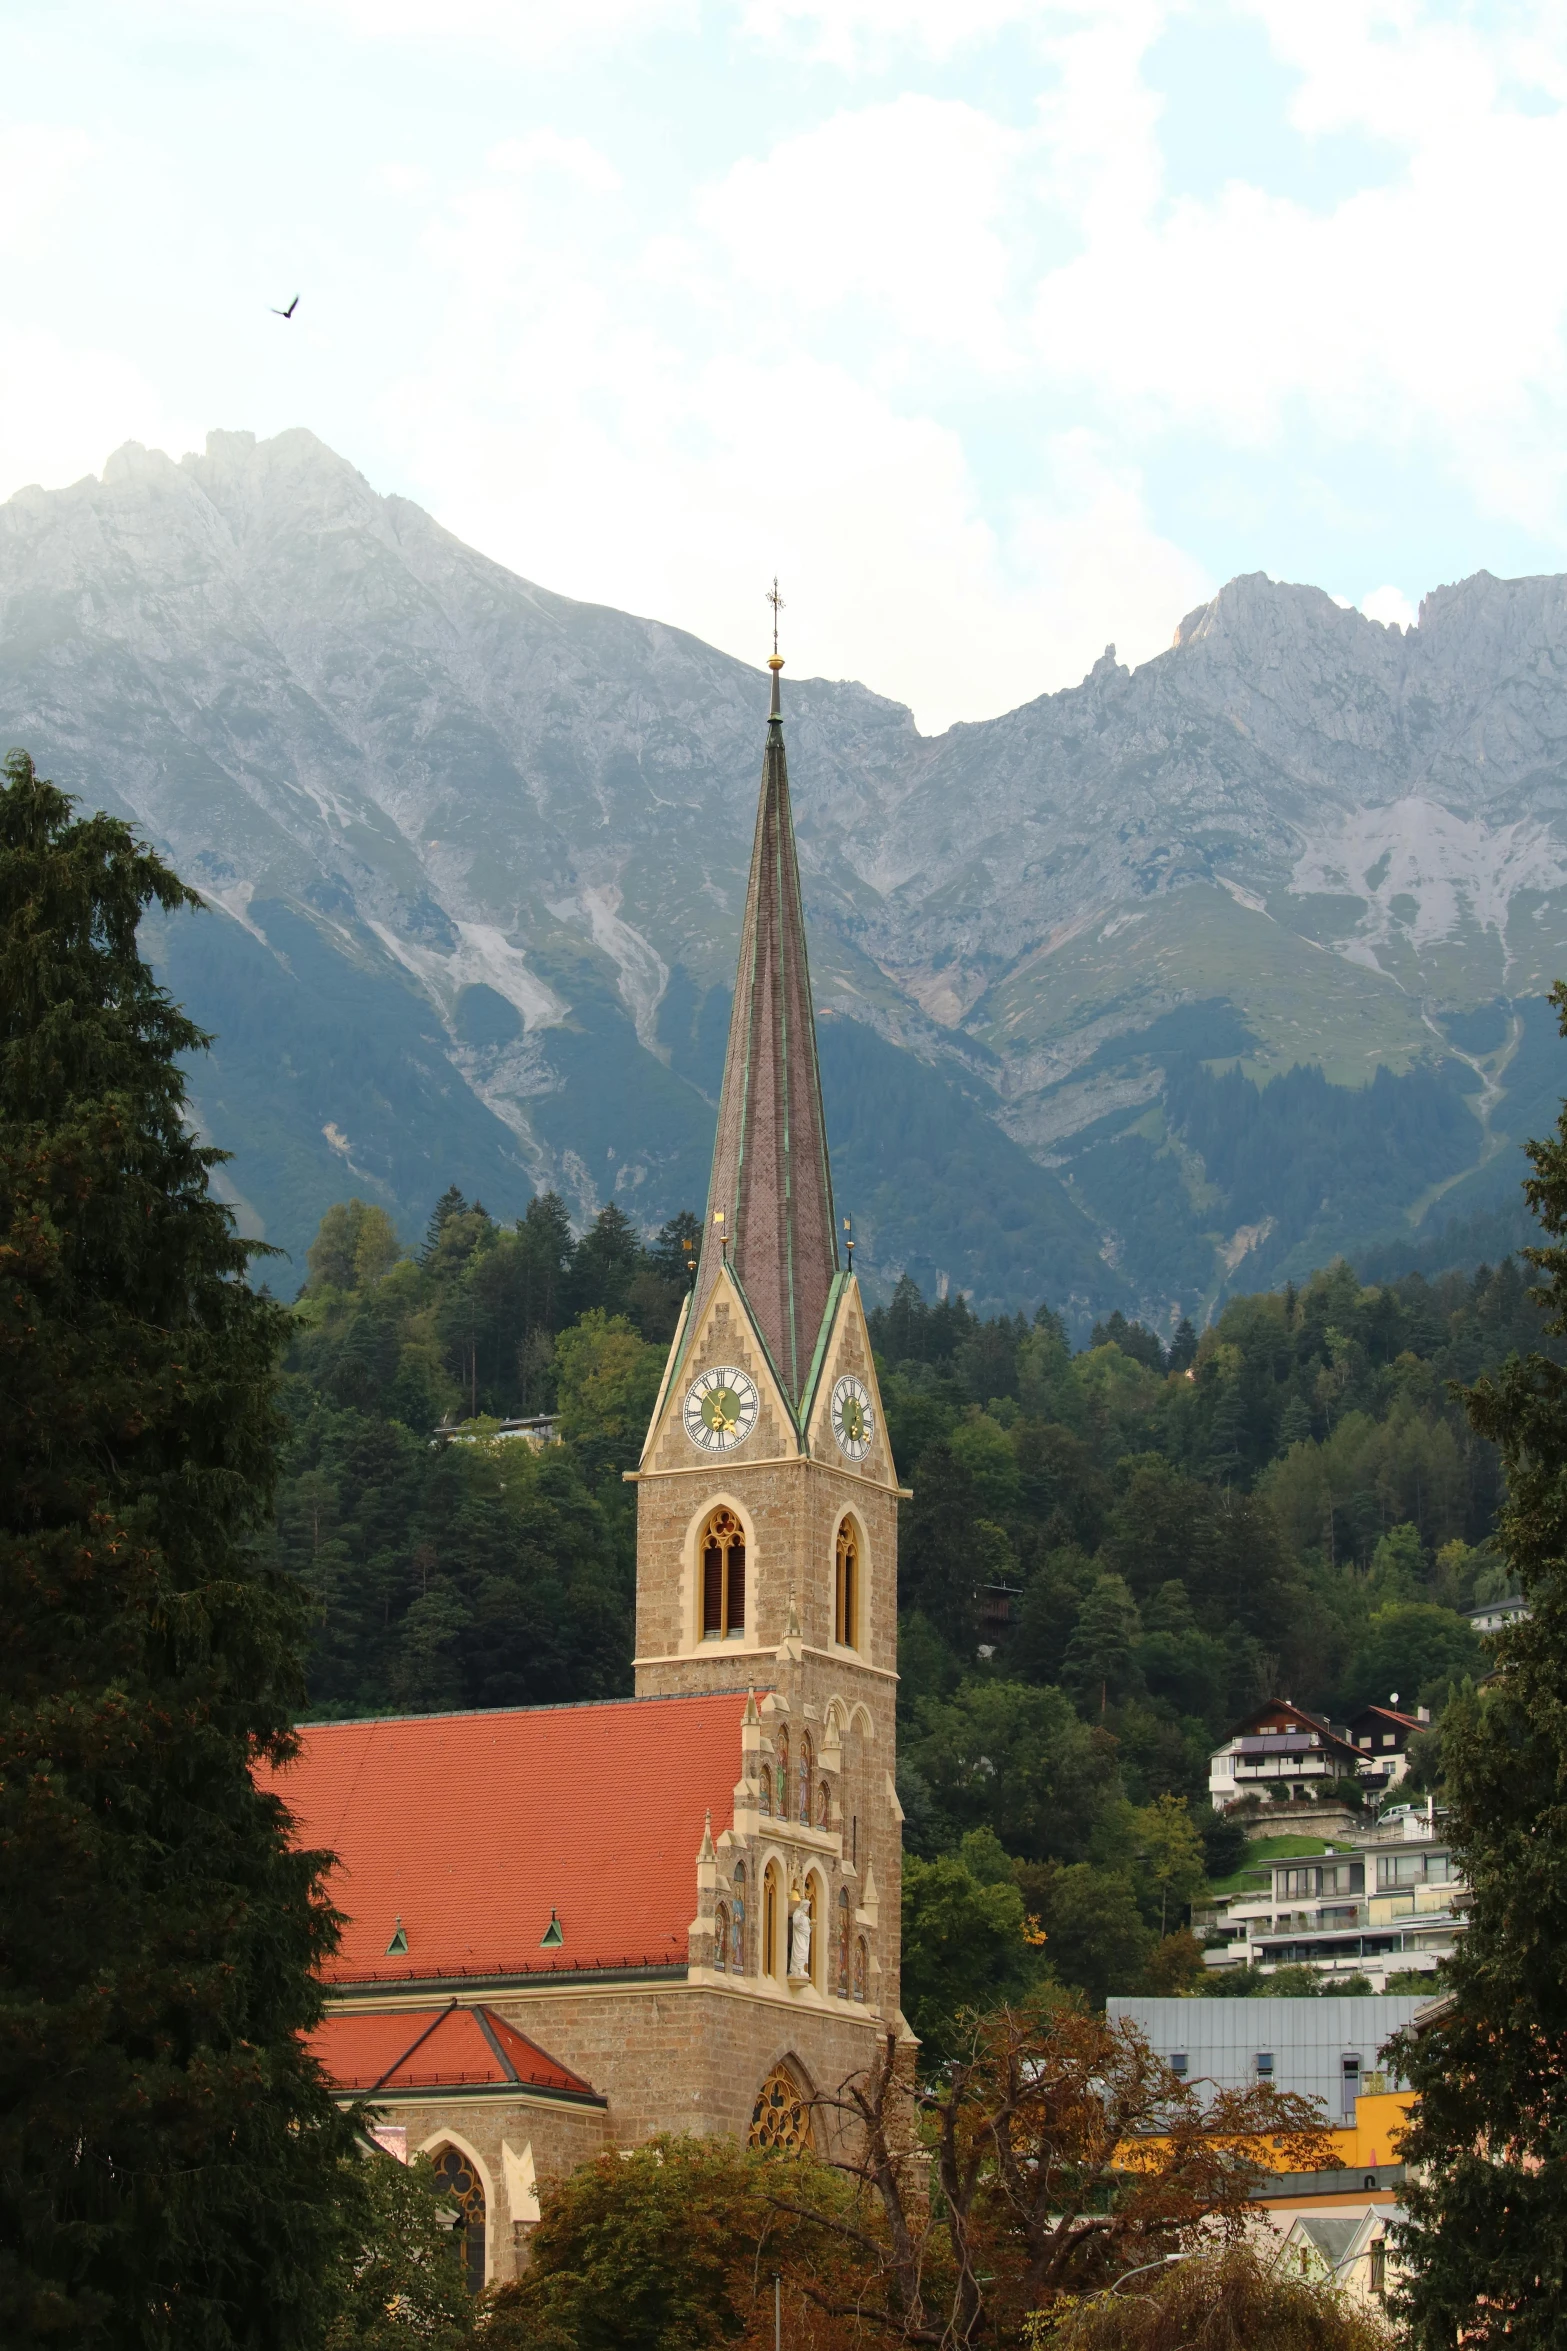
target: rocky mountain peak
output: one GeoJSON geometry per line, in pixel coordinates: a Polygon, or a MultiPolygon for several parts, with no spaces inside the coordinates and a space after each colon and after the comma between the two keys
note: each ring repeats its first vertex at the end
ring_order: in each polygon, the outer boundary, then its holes
{"type": "MultiPolygon", "coordinates": [[[[415,1223],[453,1177],[497,1206],[555,1182],[582,1216],[614,1196],[645,1224],[702,1197],[767,695],[765,675],[667,624],[564,598],[473,551],[300,428],[267,439],[221,431],[181,463],[129,443],[88,481],[0,506],[0,724],[82,799],[130,811],[207,895],[212,915],[165,940],[171,976],[221,1042],[198,1099],[260,1221],[296,1244],[328,1200],[357,1185],[415,1223]]],[[[1171,648],[1132,672],[1108,648],[1079,685],[926,739],[904,708],[851,681],[796,680],[786,716],[826,1082],[868,1270],[909,1265],[1013,1305],[1044,1295],[1165,1307],[1329,1241],[1319,1192],[1287,1215],[1201,1168],[1195,1069],[1240,1063],[1249,1084],[1310,1066],[1341,1093],[1370,1079],[1444,1086],[1476,1179],[1502,1163],[1512,1015],[1484,1008],[1539,999],[1567,956],[1567,581],[1473,579],[1431,592],[1408,633],[1254,572],[1182,618],[1171,648]]]]}

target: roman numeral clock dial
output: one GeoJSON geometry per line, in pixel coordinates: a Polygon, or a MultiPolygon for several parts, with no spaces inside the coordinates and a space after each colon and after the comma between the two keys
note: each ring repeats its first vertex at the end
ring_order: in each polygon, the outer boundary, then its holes
{"type": "Polygon", "coordinates": [[[758,1391],[749,1377],[736,1366],[720,1366],[702,1373],[688,1389],[683,1406],[683,1423],[691,1444],[706,1452],[728,1452],[744,1442],[756,1424],[759,1406],[758,1391]]]}
{"type": "Polygon", "coordinates": [[[832,1392],[830,1410],[831,1426],[840,1450],[852,1460],[861,1461],[869,1449],[874,1430],[874,1413],[869,1392],[863,1383],[852,1375],[846,1375],[838,1380],[832,1392]]]}

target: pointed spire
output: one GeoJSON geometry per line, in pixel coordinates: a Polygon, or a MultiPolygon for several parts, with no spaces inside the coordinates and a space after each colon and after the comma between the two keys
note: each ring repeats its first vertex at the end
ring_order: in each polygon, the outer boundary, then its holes
{"type": "Polygon", "coordinates": [[[711,1811],[709,1807],[706,1811],[703,1837],[697,1858],[699,1864],[711,1863],[717,1859],[711,1831],[711,1811]]]}
{"type": "Polygon", "coordinates": [[[693,1301],[693,1326],[726,1258],[746,1295],[792,1405],[801,1400],[838,1262],[835,1224],[780,701],[781,656],[771,656],[772,698],[735,993],[720,1102],[702,1256],[693,1301]]]}

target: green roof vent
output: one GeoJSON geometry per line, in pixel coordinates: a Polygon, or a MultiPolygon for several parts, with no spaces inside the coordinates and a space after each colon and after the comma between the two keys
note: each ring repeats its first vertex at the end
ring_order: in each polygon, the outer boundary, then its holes
{"type": "Polygon", "coordinates": [[[408,1940],[399,1914],[396,1920],[393,1935],[386,1949],[386,1956],[407,1956],[409,1949],[408,1940]]]}
{"type": "Polygon", "coordinates": [[[550,1922],[541,1939],[541,1948],[552,1948],[561,1946],[564,1940],[563,1931],[556,1910],[552,1907],[550,1922]]]}

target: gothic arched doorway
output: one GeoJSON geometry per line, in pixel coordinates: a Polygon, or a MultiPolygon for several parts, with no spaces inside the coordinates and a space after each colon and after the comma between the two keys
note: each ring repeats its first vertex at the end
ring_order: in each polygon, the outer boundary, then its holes
{"type": "Polygon", "coordinates": [[[773,2066],[760,2089],[753,2111],[748,2142],[751,2147],[764,2150],[775,2148],[792,2151],[813,2146],[810,2106],[807,2095],[786,2063],[773,2066]]]}
{"type": "Polygon", "coordinates": [[[462,2236],[461,2251],[468,2288],[476,2295],[484,2290],[486,2265],[486,2210],[483,2184],[471,2159],[457,2148],[447,2143],[434,2152],[433,2163],[436,2181],[457,2208],[462,2236]]]}

